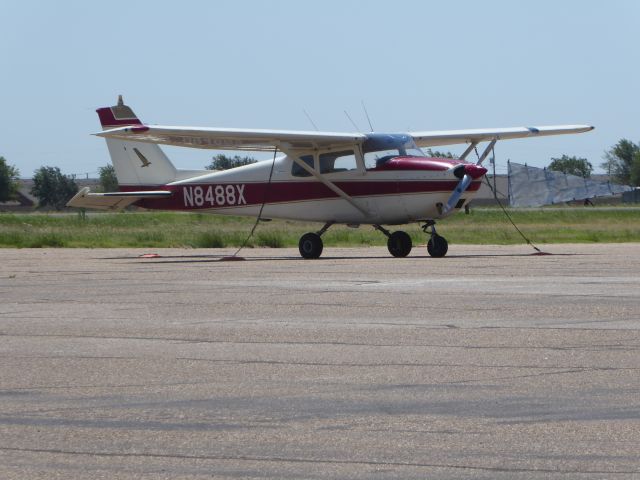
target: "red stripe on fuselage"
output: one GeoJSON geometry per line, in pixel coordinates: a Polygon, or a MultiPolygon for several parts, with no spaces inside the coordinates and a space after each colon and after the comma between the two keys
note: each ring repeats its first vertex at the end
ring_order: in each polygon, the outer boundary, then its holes
{"type": "MultiPolygon", "coordinates": [[[[137,202],[139,206],[151,209],[174,210],[188,210],[242,207],[261,204],[265,202],[269,204],[322,200],[340,197],[321,182],[273,182],[269,185],[265,182],[255,183],[227,182],[216,184],[187,184],[171,186],[158,185],[146,186],[122,186],[120,191],[162,190],[169,190],[175,193],[170,198],[152,199],[144,199],[137,202]]],[[[410,195],[441,192],[452,192],[457,185],[457,181],[353,181],[334,183],[351,197],[402,195],[410,195]]],[[[468,191],[476,192],[480,187],[481,182],[471,182],[468,191]]]]}

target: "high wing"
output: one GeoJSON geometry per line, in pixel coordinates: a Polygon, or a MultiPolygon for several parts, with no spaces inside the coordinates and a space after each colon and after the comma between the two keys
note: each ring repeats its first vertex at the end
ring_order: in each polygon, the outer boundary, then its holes
{"type": "MultiPolygon", "coordinates": [[[[134,125],[106,130],[95,134],[102,137],[141,142],[206,149],[261,151],[272,151],[276,148],[282,151],[337,148],[362,144],[367,138],[366,134],[354,133],[319,132],[301,131],[190,127],[134,125]]],[[[485,141],[514,139],[587,132],[595,128],[587,125],[565,125],[559,126],[522,127],[441,131],[409,132],[418,147],[429,147],[468,143],[475,144],[485,141]]]]}
{"type": "Polygon", "coordinates": [[[441,131],[409,132],[418,147],[429,147],[449,145],[465,143],[479,143],[485,141],[514,139],[556,135],[583,133],[593,130],[594,126],[582,125],[563,125],[561,126],[519,127],[505,128],[482,129],[460,130],[441,131]]]}
{"type": "Polygon", "coordinates": [[[100,210],[119,210],[125,208],[138,200],[149,198],[163,198],[171,196],[173,192],[167,191],[151,191],[129,192],[95,193],[90,193],[90,187],[83,187],[67,204],[67,206],[79,208],[88,208],[100,210]]]}
{"type": "Polygon", "coordinates": [[[168,145],[207,149],[229,150],[272,151],[276,148],[283,151],[296,150],[320,149],[359,144],[365,140],[366,135],[358,133],[342,133],[275,130],[187,127],[163,126],[150,126],[142,125],[117,128],[103,131],[95,134],[103,137],[168,145]]]}

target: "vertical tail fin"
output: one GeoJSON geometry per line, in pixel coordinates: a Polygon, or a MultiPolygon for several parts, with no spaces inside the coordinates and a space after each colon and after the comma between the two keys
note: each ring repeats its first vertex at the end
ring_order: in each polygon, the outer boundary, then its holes
{"type": "MultiPolygon", "coordinates": [[[[106,139],[107,144],[118,182],[121,187],[147,185],[152,186],[163,185],[176,179],[177,171],[171,162],[158,145],[146,143],[111,139],[106,139]]],[[[130,107],[124,104],[121,96],[119,96],[117,105],[110,107],[104,107],[96,110],[98,114],[103,130],[142,124],[130,107]]]]}
{"type": "Polygon", "coordinates": [[[98,114],[103,130],[121,127],[123,126],[142,125],[142,122],[137,117],[129,106],[124,105],[122,95],[119,95],[117,105],[110,107],[105,107],[95,110],[98,114]]]}

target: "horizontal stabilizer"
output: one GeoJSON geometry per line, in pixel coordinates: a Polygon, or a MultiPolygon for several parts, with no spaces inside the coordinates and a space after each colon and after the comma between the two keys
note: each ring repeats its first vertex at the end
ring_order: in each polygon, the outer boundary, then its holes
{"type": "Polygon", "coordinates": [[[156,198],[163,198],[171,196],[173,192],[167,191],[143,191],[121,192],[97,193],[91,193],[89,187],[85,187],[78,192],[67,204],[69,207],[95,209],[100,210],[121,210],[141,199],[156,198]]]}

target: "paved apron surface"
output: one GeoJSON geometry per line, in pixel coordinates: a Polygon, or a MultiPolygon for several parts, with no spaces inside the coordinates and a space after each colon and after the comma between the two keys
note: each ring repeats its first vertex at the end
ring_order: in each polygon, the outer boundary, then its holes
{"type": "Polygon", "coordinates": [[[221,262],[217,259],[231,250],[80,250],[72,249],[0,250],[0,478],[130,479],[139,478],[640,478],[640,244],[606,245],[545,245],[551,256],[530,256],[527,246],[451,246],[447,259],[430,259],[422,246],[406,259],[390,258],[385,248],[326,249],[320,261],[302,261],[295,250],[244,250],[246,261],[221,262]],[[137,258],[148,251],[161,254],[161,258],[137,258]]]}

